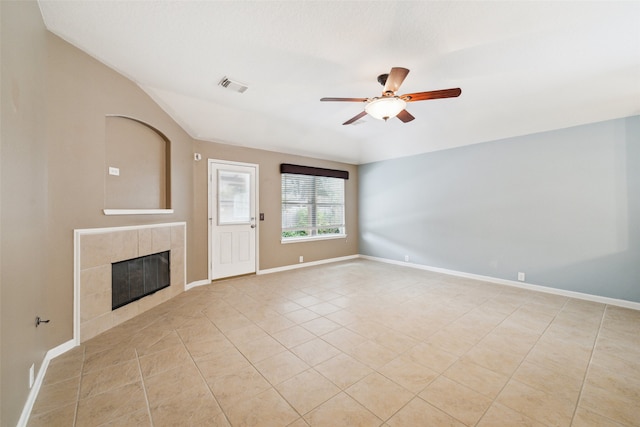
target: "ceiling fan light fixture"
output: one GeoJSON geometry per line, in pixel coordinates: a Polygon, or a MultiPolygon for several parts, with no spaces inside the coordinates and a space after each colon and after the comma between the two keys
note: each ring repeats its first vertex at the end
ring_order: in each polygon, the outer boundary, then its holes
{"type": "Polygon", "coordinates": [[[377,119],[386,121],[388,119],[397,116],[400,112],[404,110],[406,106],[406,102],[402,99],[396,96],[391,97],[385,97],[375,98],[366,105],[365,108],[366,113],[377,119]]]}

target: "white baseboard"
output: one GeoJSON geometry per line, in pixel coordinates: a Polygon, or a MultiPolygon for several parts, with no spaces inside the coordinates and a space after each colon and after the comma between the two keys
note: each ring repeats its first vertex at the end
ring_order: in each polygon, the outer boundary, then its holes
{"type": "Polygon", "coordinates": [[[210,284],[212,282],[211,281],[207,279],[202,279],[204,280],[200,280],[189,283],[190,284],[185,285],[185,291],[187,291],[196,287],[210,284]]]}
{"type": "Polygon", "coordinates": [[[41,387],[50,361],[56,357],[70,350],[76,346],[75,340],[70,340],[50,350],[46,353],[43,361],[37,374],[33,385],[30,391],[17,425],[17,427],[22,427],[27,426],[28,421],[35,402],[39,393],[41,387]]]}
{"type": "Polygon", "coordinates": [[[269,274],[274,273],[302,268],[343,261],[360,258],[360,255],[352,255],[348,256],[327,259],[309,262],[296,264],[257,271],[257,275],[269,274]]]}
{"type": "MultiPolygon", "coordinates": [[[[256,271],[256,275],[260,275],[292,270],[302,268],[324,264],[337,262],[359,258],[361,255],[351,255],[349,256],[339,257],[304,263],[296,264],[291,265],[256,271]]],[[[189,290],[195,287],[210,284],[212,281],[205,279],[203,280],[195,281],[190,283],[185,286],[185,290],[189,290]]]]}
{"type": "Polygon", "coordinates": [[[399,261],[364,255],[360,255],[360,258],[418,269],[435,272],[460,277],[468,278],[503,285],[552,294],[616,306],[637,310],[640,310],[640,303],[630,301],[571,291],[509,280],[446,269],[399,261]]]}

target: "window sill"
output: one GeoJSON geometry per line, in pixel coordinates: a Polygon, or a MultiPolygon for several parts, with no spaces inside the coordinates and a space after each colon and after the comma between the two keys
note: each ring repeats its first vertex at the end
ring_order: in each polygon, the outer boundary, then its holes
{"type": "Polygon", "coordinates": [[[104,215],[136,215],[157,214],[172,214],[174,213],[173,209],[103,209],[104,215]]]}
{"type": "Polygon", "coordinates": [[[293,238],[281,239],[281,244],[299,243],[306,242],[310,242],[324,240],[346,239],[348,235],[344,234],[339,234],[341,235],[320,236],[293,238]]]}

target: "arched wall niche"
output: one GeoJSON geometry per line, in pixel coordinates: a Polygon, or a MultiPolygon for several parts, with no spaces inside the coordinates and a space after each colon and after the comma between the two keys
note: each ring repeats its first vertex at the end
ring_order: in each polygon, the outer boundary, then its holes
{"type": "Polygon", "coordinates": [[[106,165],[105,194],[105,215],[127,214],[172,213],[171,204],[171,143],[168,137],[155,127],[141,120],[123,115],[107,115],[105,126],[106,165]]]}

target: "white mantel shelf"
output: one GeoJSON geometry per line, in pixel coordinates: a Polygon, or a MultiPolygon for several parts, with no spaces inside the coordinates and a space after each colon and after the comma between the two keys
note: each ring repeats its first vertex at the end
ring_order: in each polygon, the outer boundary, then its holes
{"type": "Polygon", "coordinates": [[[137,215],[158,214],[173,214],[175,210],[171,209],[104,209],[103,211],[105,215],[137,215]]]}

